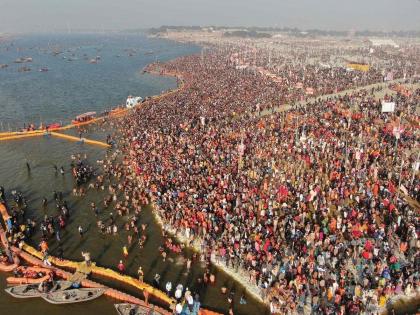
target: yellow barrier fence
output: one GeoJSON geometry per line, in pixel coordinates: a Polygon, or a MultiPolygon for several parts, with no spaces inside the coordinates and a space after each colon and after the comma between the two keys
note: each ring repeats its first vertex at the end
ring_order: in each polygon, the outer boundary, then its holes
{"type": "Polygon", "coordinates": [[[96,145],[105,147],[109,147],[112,146],[104,142],[82,138],[77,137],[55,132],[51,132],[50,134],[57,137],[73,141],[82,142],[88,144],[96,145]]]}
{"type": "Polygon", "coordinates": [[[38,133],[22,134],[18,134],[5,137],[0,137],[0,141],[4,141],[20,139],[31,137],[46,135],[45,134],[44,132],[40,133],[42,132],[38,133]]]}

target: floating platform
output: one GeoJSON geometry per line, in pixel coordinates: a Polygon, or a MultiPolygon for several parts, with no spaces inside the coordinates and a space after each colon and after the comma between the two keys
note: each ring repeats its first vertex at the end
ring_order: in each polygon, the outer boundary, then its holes
{"type": "Polygon", "coordinates": [[[81,138],[65,134],[52,131],[53,132],[39,131],[34,131],[34,132],[12,133],[2,133],[0,136],[0,141],[4,141],[15,140],[33,137],[40,136],[45,136],[49,135],[53,136],[72,141],[84,143],[92,145],[100,146],[105,147],[111,147],[111,145],[104,142],[89,139],[85,138],[81,138]]]}
{"type": "Polygon", "coordinates": [[[111,145],[104,142],[99,141],[95,140],[85,139],[87,138],[81,138],[60,133],[56,132],[51,132],[50,134],[53,136],[65,139],[67,140],[79,142],[88,144],[101,146],[104,147],[111,147],[111,145]]]}

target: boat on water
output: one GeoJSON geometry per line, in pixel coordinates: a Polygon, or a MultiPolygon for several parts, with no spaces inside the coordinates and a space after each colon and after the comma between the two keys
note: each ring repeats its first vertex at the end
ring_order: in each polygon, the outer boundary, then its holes
{"type": "Polygon", "coordinates": [[[18,72],[27,72],[31,71],[31,68],[25,66],[23,67],[18,68],[18,72]]]}
{"type": "Polygon", "coordinates": [[[51,131],[57,130],[61,128],[62,127],[61,123],[55,123],[45,124],[41,123],[38,129],[38,130],[51,131]]]}
{"type": "Polygon", "coordinates": [[[59,123],[52,123],[47,125],[46,124],[45,128],[39,128],[42,129],[55,130],[60,128],[63,126],[59,123]]]}
{"type": "Polygon", "coordinates": [[[42,292],[39,288],[39,284],[29,284],[21,285],[10,287],[5,289],[5,292],[16,298],[31,298],[40,297],[45,294],[52,292],[56,292],[63,291],[68,289],[72,286],[72,282],[68,281],[56,281],[53,286],[49,292],[42,292]]]}
{"type": "Polygon", "coordinates": [[[72,119],[72,124],[77,125],[85,123],[90,121],[94,119],[96,114],[96,112],[88,112],[77,116],[76,117],[73,121],[72,119]]]}
{"type": "Polygon", "coordinates": [[[15,63],[23,63],[32,62],[33,60],[33,58],[31,57],[19,57],[21,58],[17,58],[14,62],[15,63]]]}
{"type": "Polygon", "coordinates": [[[39,69],[39,72],[47,72],[50,70],[46,67],[43,67],[39,69]]]}
{"type": "Polygon", "coordinates": [[[3,69],[8,67],[8,64],[0,64],[0,69],[3,69]]]}
{"type": "Polygon", "coordinates": [[[101,59],[101,56],[97,55],[99,56],[96,56],[96,57],[89,60],[89,63],[93,64],[97,64],[101,59]]]}
{"type": "Polygon", "coordinates": [[[77,303],[89,301],[97,298],[101,296],[105,292],[105,288],[82,288],[80,289],[72,289],[64,291],[54,292],[49,293],[41,296],[43,299],[52,304],[64,304],[77,303]]]}
{"type": "Polygon", "coordinates": [[[144,306],[133,304],[126,303],[122,303],[120,304],[114,304],[118,314],[121,315],[161,315],[161,313],[154,310],[154,307],[150,308],[146,306],[144,306]]]}

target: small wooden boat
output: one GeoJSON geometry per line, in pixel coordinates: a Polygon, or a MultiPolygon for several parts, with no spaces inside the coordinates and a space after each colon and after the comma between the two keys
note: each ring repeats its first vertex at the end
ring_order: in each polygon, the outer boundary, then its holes
{"type": "Polygon", "coordinates": [[[49,124],[45,126],[40,127],[39,129],[44,130],[48,129],[50,131],[56,130],[61,128],[62,127],[60,123],[53,123],[49,124]]]}
{"type": "Polygon", "coordinates": [[[105,288],[84,288],[80,289],[72,289],[64,291],[54,292],[45,294],[40,296],[48,302],[54,304],[64,304],[84,302],[92,300],[97,298],[105,292],[105,288]]]}
{"type": "Polygon", "coordinates": [[[72,124],[75,125],[77,125],[82,124],[94,119],[96,114],[96,112],[88,112],[77,116],[76,118],[72,120],[72,124]]]}
{"type": "Polygon", "coordinates": [[[22,57],[17,59],[13,62],[16,63],[24,63],[31,62],[33,61],[32,57],[22,57]]]}
{"type": "Polygon", "coordinates": [[[153,309],[155,308],[153,307],[151,308],[144,306],[133,304],[125,303],[121,303],[123,304],[114,304],[118,314],[121,315],[162,315],[153,309]]]}
{"type": "MultiPolygon", "coordinates": [[[[21,285],[10,287],[5,289],[5,292],[16,298],[29,298],[40,297],[44,294],[46,294],[46,293],[39,291],[39,285],[37,284],[29,284],[25,285],[21,285]]],[[[72,286],[72,282],[68,281],[57,281],[49,292],[54,292],[63,291],[71,287],[72,286]]]]}
{"type": "Polygon", "coordinates": [[[18,72],[27,72],[31,71],[31,68],[25,66],[23,67],[18,68],[18,72]]]}

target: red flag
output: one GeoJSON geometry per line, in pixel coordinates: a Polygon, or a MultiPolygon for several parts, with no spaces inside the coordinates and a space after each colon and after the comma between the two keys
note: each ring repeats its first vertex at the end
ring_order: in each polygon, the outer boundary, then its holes
{"type": "Polygon", "coordinates": [[[393,194],[395,194],[396,190],[396,188],[394,184],[393,185],[392,181],[389,181],[388,184],[388,190],[393,194]]]}

